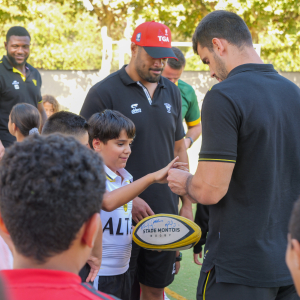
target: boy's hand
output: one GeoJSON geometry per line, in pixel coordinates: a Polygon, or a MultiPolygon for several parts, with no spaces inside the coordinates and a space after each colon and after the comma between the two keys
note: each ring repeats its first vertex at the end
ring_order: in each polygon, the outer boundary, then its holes
{"type": "Polygon", "coordinates": [[[180,168],[178,169],[185,168],[186,170],[187,163],[176,162],[179,158],[178,156],[172,160],[166,167],[158,171],[153,173],[154,178],[154,182],[157,183],[163,184],[168,183],[167,181],[168,171],[172,168],[180,168]]]}
{"type": "Polygon", "coordinates": [[[94,256],[90,256],[87,262],[90,265],[91,269],[89,274],[86,280],[86,282],[94,281],[100,269],[101,263],[101,259],[98,258],[94,256]]]}
{"type": "Polygon", "coordinates": [[[179,169],[184,171],[189,172],[188,165],[188,163],[178,162],[176,162],[174,163],[172,168],[179,169]]]}

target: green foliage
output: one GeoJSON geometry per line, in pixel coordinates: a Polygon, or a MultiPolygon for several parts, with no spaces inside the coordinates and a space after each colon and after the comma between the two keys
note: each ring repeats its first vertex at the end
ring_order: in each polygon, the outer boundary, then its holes
{"type": "MultiPolygon", "coordinates": [[[[31,35],[31,54],[28,62],[38,68],[53,70],[59,69],[72,70],[100,69],[101,65],[102,49],[102,42],[97,19],[86,10],[79,1],[73,1],[70,6],[70,1],[42,1],[24,0],[26,1],[3,1],[0,5],[0,19],[3,24],[1,32],[1,46],[5,39],[5,35],[10,26],[19,25],[26,27],[31,35]],[[12,2],[17,4],[12,6],[12,2]],[[9,19],[6,14],[10,15],[9,19]]],[[[4,46],[1,49],[2,54],[6,54],[4,46]]]]}
{"type": "MultiPolygon", "coordinates": [[[[197,25],[206,14],[217,9],[224,9],[235,12],[245,20],[251,32],[254,42],[262,45],[262,59],[266,62],[274,64],[275,68],[282,71],[300,71],[300,0],[292,0],[179,0],[90,0],[93,10],[89,12],[84,6],[82,0],[0,0],[0,20],[1,42],[2,46],[7,29],[14,25],[23,25],[30,31],[32,38],[32,53],[29,61],[38,68],[75,70],[96,69],[101,68],[102,44],[100,31],[102,26],[107,26],[109,36],[116,40],[124,38],[126,26],[132,21],[132,28],[144,21],[153,20],[163,22],[171,28],[173,41],[190,41],[194,31],[197,25]]],[[[206,66],[201,63],[198,56],[192,53],[192,49],[182,48],[187,57],[187,70],[208,70],[206,66]]],[[[117,62],[113,60],[113,69],[117,66],[117,62]]],[[[6,54],[3,46],[2,48],[2,54],[6,54]]]]}
{"type": "MultiPolygon", "coordinates": [[[[220,0],[218,1],[210,0],[134,0],[130,6],[134,7],[133,14],[134,21],[138,21],[142,17],[148,21],[153,20],[162,22],[169,26],[172,32],[172,39],[178,41],[190,41],[196,27],[203,17],[213,10],[222,9],[234,12],[241,16],[245,21],[250,30],[254,43],[258,43],[262,45],[262,51],[261,56],[264,61],[274,64],[275,68],[282,71],[300,71],[300,0],[220,0]]],[[[188,52],[191,56],[187,63],[187,69],[192,70],[206,70],[207,66],[197,63],[198,57],[191,55],[191,50],[188,52]]]]}

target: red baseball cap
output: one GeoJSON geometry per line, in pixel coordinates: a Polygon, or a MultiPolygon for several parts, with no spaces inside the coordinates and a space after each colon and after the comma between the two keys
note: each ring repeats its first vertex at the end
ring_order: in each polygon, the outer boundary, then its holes
{"type": "Polygon", "coordinates": [[[146,22],[138,26],[135,30],[132,37],[131,41],[137,45],[142,46],[149,55],[154,58],[173,58],[177,60],[176,56],[172,50],[171,41],[171,33],[170,29],[166,25],[154,21],[150,22],[146,22]]]}

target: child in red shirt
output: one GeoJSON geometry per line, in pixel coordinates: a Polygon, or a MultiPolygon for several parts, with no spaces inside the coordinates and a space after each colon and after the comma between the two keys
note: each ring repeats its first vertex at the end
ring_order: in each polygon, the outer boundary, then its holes
{"type": "Polygon", "coordinates": [[[82,284],[78,273],[85,263],[90,255],[98,230],[101,226],[100,211],[106,180],[101,157],[71,137],[56,135],[42,136],[34,135],[27,138],[21,143],[16,143],[7,149],[0,164],[0,230],[10,235],[13,243],[14,269],[0,272],[0,273],[13,300],[64,300],[103,299],[110,300],[118,298],[96,291],[87,283],[82,284]]]}

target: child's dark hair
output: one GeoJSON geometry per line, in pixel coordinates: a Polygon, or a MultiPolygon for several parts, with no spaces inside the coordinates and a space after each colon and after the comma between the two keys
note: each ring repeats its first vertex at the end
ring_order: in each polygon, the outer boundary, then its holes
{"type": "Polygon", "coordinates": [[[17,252],[40,263],[45,262],[48,258],[68,250],[81,227],[94,214],[100,212],[103,195],[105,191],[105,176],[103,162],[101,156],[84,146],[73,137],[56,134],[47,136],[35,135],[30,136],[21,143],[16,143],[7,149],[0,163],[0,205],[1,215],[15,247],[17,252]]]}
{"type": "Polygon", "coordinates": [[[54,114],[48,118],[43,127],[42,134],[46,135],[55,133],[59,133],[68,135],[77,136],[81,135],[87,132],[88,130],[88,125],[85,119],[82,117],[76,114],[69,112],[65,111],[61,111],[54,114]]]}
{"type": "Polygon", "coordinates": [[[119,112],[114,110],[104,110],[103,112],[92,115],[88,121],[89,126],[88,130],[89,136],[89,145],[93,150],[93,140],[98,139],[104,143],[107,143],[107,141],[118,138],[122,130],[126,131],[128,138],[133,139],[136,131],[134,123],[128,118],[119,112]]]}
{"type": "Polygon", "coordinates": [[[43,94],[42,99],[43,103],[49,102],[48,103],[52,104],[53,108],[53,113],[59,112],[59,104],[55,97],[51,95],[46,95],[48,94],[44,95],[43,94]]]}
{"type": "Polygon", "coordinates": [[[19,103],[21,104],[16,104],[12,109],[10,115],[11,119],[11,123],[15,123],[21,134],[25,137],[29,135],[31,130],[35,128],[34,134],[36,131],[37,133],[40,126],[41,120],[40,114],[37,108],[30,104],[24,103],[19,103]]]}
{"type": "Polygon", "coordinates": [[[300,197],[295,203],[292,212],[289,224],[289,233],[291,234],[291,238],[294,239],[295,239],[300,242],[300,197]]]}

